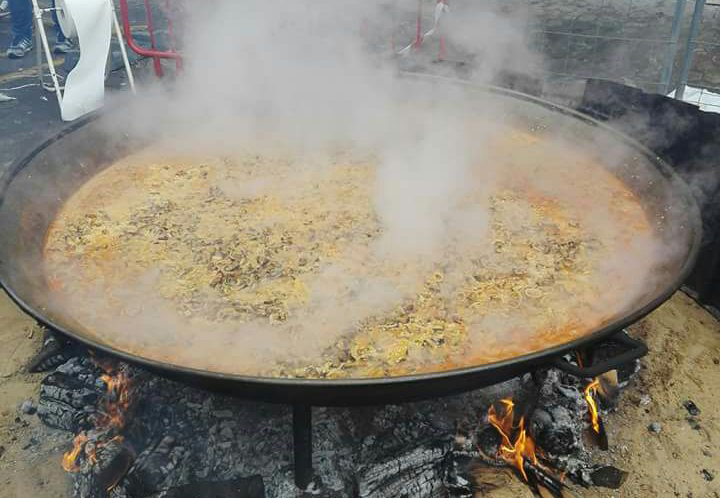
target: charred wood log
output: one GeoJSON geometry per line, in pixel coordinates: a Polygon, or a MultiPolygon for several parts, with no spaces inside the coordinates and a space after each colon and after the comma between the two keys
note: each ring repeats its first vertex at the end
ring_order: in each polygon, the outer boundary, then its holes
{"type": "Polygon", "coordinates": [[[134,451],[120,439],[114,439],[105,443],[89,444],[85,447],[86,459],[81,471],[76,473],[76,477],[74,481],[74,492],[76,497],[106,498],[114,487],[121,481],[130,468],[135,457],[134,451]]]}
{"type": "Polygon", "coordinates": [[[126,487],[131,496],[138,498],[142,498],[153,494],[161,490],[168,473],[168,467],[172,465],[172,459],[171,454],[172,450],[175,445],[175,439],[170,436],[166,436],[155,444],[151,445],[147,448],[139,455],[135,464],[127,475],[125,482],[126,487]]]}
{"type": "Polygon", "coordinates": [[[92,417],[96,413],[98,399],[105,393],[105,386],[99,379],[101,372],[87,357],[76,357],[61,365],[41,382],[39,402],[37,412],[40,419],[47,425],[75,433],[88,428],[92,425],[92,417]]]}
{"type": "Polygon", "coordinates": [[[398,498],[402,497],[423,498],[445,498],[446,494],[444,480],[451,461],[451,445],[418,447],[411,451],[362,468],[358,473],[357,482],[357,496],[364,498],[398,498]]]}
{"type": "Polygon", "coordinates": [[[546,408],[539,408],[534,412],[530,421],[530,433],[538,445],[545,450],[556,455],[566,455],[571,453],[578,444],[578,438],[576,437],[575,424],[573,417],[578,416],[563,406],[548,407],[546,408]]]}
{"type": "Polygon", "coordinates": [[[530,485],[542,498],[574,498],[575,494],[570,489],[556,473],[541,462],[534,464],[528,460],[524,460],[524,468],[530,485]]]}
{"type": "Polygon", "coordinates": [[[79,355],[82,351],[82,347],[76,343],[70,341],[64,337],[53,331],[45,329],[43,343],[40,349],[29,361],[27,365],[28,371],[33,373],[49,371],[68,361],[70,359],[79,355]]]}
{"type": "Polygon", "coordinates": [[[502,438],[498,431],[493,426],[488,426],[479,433],[476,438],[476,446],[481,458],[487,462],[490,462],[494,460],[499,451],[500,446],[502,442],[502,438]]]}

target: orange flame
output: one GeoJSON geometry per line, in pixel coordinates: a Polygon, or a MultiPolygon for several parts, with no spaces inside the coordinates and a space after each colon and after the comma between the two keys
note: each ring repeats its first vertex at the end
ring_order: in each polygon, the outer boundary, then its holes
{"type": "Polygon", "coordinates": [[[129,405],[129,390],[130,384],[128,376],[124,371],[120,371],[114,377],[106,374],[101,375],[101,379],[105,382],[109,396],[103,404],[103,411],[100,415],[97,421],[97,426],[100,428],[108,427],[120,430],[125,426],[125,414],[129,405]]]}
{"type": "Polygon", "coordinates": [[[62,466],[65,471],[70,472],[75,472],[79,470],[79,466],[77,464],[77,460],[80,454],[88,440],[88,439],[84,431],[76,435],[73,441],[73,448],[64,454],[62,461],[62,466]]]}
{"type": "Polygon", "coordinates": [[[491,405],[488,414],[488,420],[490,424],[494,426],[502,437],[502,442],[499,449],[499,456],[508,463],[518,468],[524,479],[528,480],[524,467],[524,463],[525,459],[529,459],[533,464],[537,465],[536,447],[535,443],[527,433],[524,424],[524,417],[521,417],[516,428],[513,423],[514,419],[514,403],[508,399],[504,399],[499,402],[503,408],[503,414],[498,414],[495,405],[491,405]],[[516,434],[514,442],[510,439],[516,434]]]}
{"type": "MultiPolygon", "coordinates": [[[[130,402],[130,382],[126,371],[121,371],[113,376],[104,373],[100,378],[107,386],[107,394],[102,403],[102,410],[95,420],[96,429],[103,431],[121,431],[125,425],[125,415],[130,402]]],[[[62,468],[69,472],[75,472],[79,470],[78,459],[84,449],[87,460],[91,465],[97,462],[96,450],[112,442],[120,442],[124,439],[118,434],[105,443],[99,443],[88,447],[89,438],[85,432],[81,432],[74,439],[72,449],[64,454],[62,461],[62,468]]]]}
{"type": "Polygon", "coordinates": [[[592,425],[593,430],[598,434],[600,433],[600,427],[599,423],[598,408],[594,396],[596,391],[599,386],[599,381],[597,378],[586,387],[584,391],[584,396],[587,403],[592,425]]]}

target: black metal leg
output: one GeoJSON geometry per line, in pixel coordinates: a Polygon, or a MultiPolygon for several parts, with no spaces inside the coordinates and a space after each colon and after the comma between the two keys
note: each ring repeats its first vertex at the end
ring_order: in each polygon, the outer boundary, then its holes
{"type": "Polygon", "coordinates": [[[294,470],[296,486],[301,489],[306,489],[311,482],[313,477],[312,460],[312,430],[311,405],[293,405],[293,427],[294,449],[294,470]]]}

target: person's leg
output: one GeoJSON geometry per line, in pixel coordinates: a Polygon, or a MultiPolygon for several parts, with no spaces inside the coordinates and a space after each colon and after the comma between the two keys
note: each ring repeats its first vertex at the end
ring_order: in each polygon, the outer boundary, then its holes
{"type": "Polygon", "coordinates": [[[32,40],[33,19],[32,14],[32,8],[30,0],[9,0],[9,8],[11,15],[13,39],[11,43],[15,44],[22,40],[32,40]]]}
{"type": "Polygon", "coordinates": [[[24,56],[32,50],[33,41],[32,24],[33,20],[32,9],[30,0],[9,0],[9,8],[11,15],[13,39],[6,53],[7,57],[12,58],[20,58],[24,56]]]}
{"type": "MultiPolygon", "coordinates": [[[[56,41],[53,47],[53,53],[63,54],[71,51],[74,47],[72,40],[66,38],[61,29],[58,20],[57,13],[54,9],[52,12],[52,18],[54,22],[56,34],[56,41]]],[[[53,10],[55,7],[55,0],[53,0],[52,2],[53,10]]]]}
{"type": "Polygon", "coordinates": [[[52,0],[52,19],[54,23],[56,34],[56,40],[58,44],[64,42],[66,39],[60,27],[58,20],[57,13],[55,9],[56,5],[54,0],[52,0]]]}

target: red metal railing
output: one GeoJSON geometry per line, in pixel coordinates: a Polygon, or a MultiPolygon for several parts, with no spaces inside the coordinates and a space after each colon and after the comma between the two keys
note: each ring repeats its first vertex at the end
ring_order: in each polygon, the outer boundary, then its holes
{"type": "MultiPolygon", "coordinates": [[[[178,70],[182,69],[182,56],[177,52],[175,44],[173,26],[171,16],[167,15],[168,31],[169,36],[170,50],[159,50],[158,48],[153,17],[152,8],[150,0],[144,0],[147,22],[147,28],[150,40],[151,48],[145,48],[139,45],[133,36],[132,30],[129,18],[129,13],[128,0],[120,0],[120,12],[125,38],[129,47],[138,55],[153,58],[154,69],[157,76],[161,78],[164,74],[161,59],[174,59],[178,70]]],[[[170,11],[169,0],[164,0],[166,13],[170,11]]]]}
{"type": "MultiPolygon", "coordinates": [[[[128,0],[120,0],[120,13],[124,32],[127,44],[137,55],[153,58],[154,69],[157,77],[163,77],[164,71],[160,59],[174,59],[178,70],[182,69],[183,61],[182,57],[176,48],[173,22],[170,13],[170,0],[164,0],[164,10],[168,26],[169,50],[159,50],[156,35],[151,0],[144,0],[147,23],[147,29],[151,47],[147,48],[140,46],[134,38],[129,17],[128,0]]],[[[415,50],[420,50],[424,40],[422,27],[423,7],[423,0],[418,0],[418,7],[416,21],[416,29],[415,38],[412,45],[415,50]]],[[[445,35],[439,34],[439,48],[437,60],[443,60],[446,56],[446,44],[445,35]]],[[[450,0],[435,0],[439,4],[448,4],[450,0]]],[[[396,51],[394,35],[391,41],[393,50],[396,51]]]]}
{"type": "MultiPolygon", "coordinates": [[[[420,50],[424,41],[424,36],[422,24],[423,15],[423,0],[418,0],[416,20],[416,28],[415,37],[413,43],[413,50],[420,50]]],[[[444,60],[446,56],[446,40],[444,35],[440,33],[439,40],[439,49],[437,59],[439,61],[444,60]]],[[[449,0],[436,0],[437,4],[449,5],[449,0]]],[[[395,41],[393,37],[392,42],[391,40],[393,51],[395,51],[395,41]]]]}

